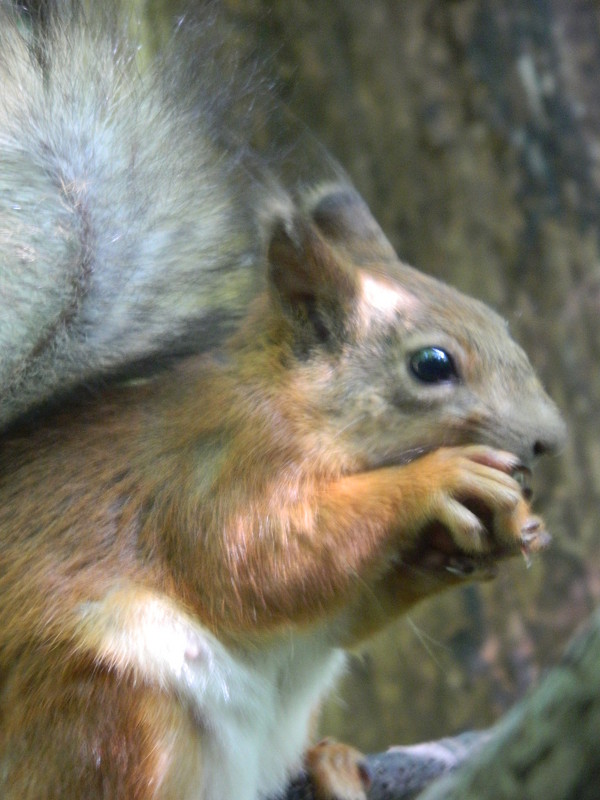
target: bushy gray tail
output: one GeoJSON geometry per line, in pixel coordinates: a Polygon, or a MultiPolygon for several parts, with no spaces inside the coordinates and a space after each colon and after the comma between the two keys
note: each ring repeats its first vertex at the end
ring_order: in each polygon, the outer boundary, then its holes
{"type": "Polygon", "coordinates": [[[174,36],[172,57],[155,59],[122,33],[131,23],[103,3],[103,19],[70,1],[47,7],[42,21],[14,13],[10,4],[0,2],[0,428],[35,405],[84,382],[128,369],[134,363],[155,362],[163,356],[213,347],[236,322],[260,283],[256,234],[251,216],[253,183],[235,146],[228,148],[222,131],[215,130],[215,110],[222,87],[216,85],[214,63],[203,72],[201,55],[194,54],[194,75],[174,36]]]}

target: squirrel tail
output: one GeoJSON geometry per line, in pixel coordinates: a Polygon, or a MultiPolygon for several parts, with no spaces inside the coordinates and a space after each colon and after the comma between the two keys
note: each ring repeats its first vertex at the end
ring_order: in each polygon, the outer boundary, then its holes
{"type": "MultiPolygon", "coordinates": [[[[74,0],[44,4],[42,15],[27,14],[0,0],[0,407],[0,428],[34,405],[97,377],[156,365],[161,359],[215,346],[234,327],[260,282],[260,239],[250,212],[257,185],[234,133],[223,127],[231,86],[216,64],[212,44],[199,57],[197,36],[194,49],[186,48],[184,32],[176,32],[166,55],[153,57],[130,36],[132,23],[110,3],[82,5],[74,0]]],[[[214,27],[208,24],[207,43],[214,39],[214,27]]]]}

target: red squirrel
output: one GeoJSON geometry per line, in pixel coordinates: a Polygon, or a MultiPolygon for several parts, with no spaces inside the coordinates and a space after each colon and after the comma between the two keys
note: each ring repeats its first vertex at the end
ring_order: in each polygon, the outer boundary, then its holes
{"type": "MultiPolygon", "coordinates": [[[[160,800],[257,800],[278,794],[301,764],[310,741],[311,715],[343,666],[344,652],[429,595],[469,580],[487,578],[503,557],[537,552],[549,541],[542,520],[532,513],[523,481],[537,455],[555,450],[565,434],[560,416],[501,319],[486,306],[402,263],[355,191],[347,185],[327,185],[293,199],[278,200],[263,218],[265,245],[252,267],[257,286],[225,338],[144,377],[125,375],[59,407],[13,425],[0,440],[0,796],[6,800],[60,798],[160,800]]],[[[29,189],[43,207],[34,209],[24,188],[19,196],[28,220],[55,220],[56,257],[88,255],[67,317],[31,348],[19,381],[6,378],[14,398],[53,362],[65,385],[61,365],[71,351],[75,384],[87,378],[81,356],[88,353],[95,372],[103,366],[97,342],[118,335],[92,298],[103,288],[91,265],[111,255],[108,233],[90,257],[94,215],[83,230],[72,219],[111,176],[95,174],[81,144],[139,124],[136,112],[117,97],[129,97],[127,86],[117,89],[103,127],[85,126],[90,112],[63,69],[57,84],[40,82],[49,60],[26,50],[12,16],[0,16],[0,43],[11,52],[22,90],[55,97],[56,86],[76,91],[60,95],[77,146],[71,156],[72,182],[59,184],[55,210],[47,208],[57,183],[46,162],[29,189]]],[[[47,56],[67,52],[66,43],[92,43],[106,61],[110,38],[82,35],[76,15],[52,29],[47,56]]],[[[160,336],[168,326],[167,304],[145,328],[134,291],[131,302],[119,297],[121,323],[160,336]]],[[[220,226],[209,247],[221,248],[235,225],[234,208],[220,209],[205,224],[220,226]]],[[[133,283],[150,292],[152,265],[164,254],[155,237],[150,268],[132,268],[133,283]]],[[[86,49],[76,47],[69,57],[70,68],[95,69],[86,49]]],[[[32,388],[23,406],[6,403],[9,421],[39,398],[32,388]]],[[[0,132],[19,115],[5,103],[0,114],[0,132]]],[[[18,168],[25,167],[14,141],[0,136],[18,168]]],[[[306,763],[320,773],[319,748],[308,751],[306,763]]],[[[0,164],[0,187],[13,187],[14,177],[0,164]]],[[[215,304],[220,314],[231,300],[224,287],[215,304]]],[[[46,252],[39,225],[31,251],[46,252]]],[[[230,243],[227,258],[242,259],[237,242],[230,243]]],[[[222,280],[237,281],[242,268],[226,270],[222,280]]],[[[214,286],[201,297],[209,309],[214,286]]],[[[46,384],[41,399],[53,393],[55,384],[46,384]]]]}

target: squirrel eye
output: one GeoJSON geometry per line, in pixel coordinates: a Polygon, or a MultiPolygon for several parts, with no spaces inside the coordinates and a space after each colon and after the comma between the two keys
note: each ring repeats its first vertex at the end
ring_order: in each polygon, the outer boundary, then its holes
{"type": "Polygon", "coordinates": [[[458,374],[451,356],[444,350],[438,347],[432,346],[421,349],[411,356],[409,364],[412,372],[415,377],[421,381],[427,383],[443,383],[458,379],[458,374]]]}

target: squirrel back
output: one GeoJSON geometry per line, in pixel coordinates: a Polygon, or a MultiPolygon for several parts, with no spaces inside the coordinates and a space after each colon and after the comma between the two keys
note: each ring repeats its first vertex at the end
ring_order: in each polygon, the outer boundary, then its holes
{"type": "Polygon", "coordinates": [[[0,428],[30,408],[98,375],[103,379],[132,365],[211,348],[233,328],[262,281],[257,267],[259,243],[255,211],[259,190],[244,159],[243,148],[219,129],[220,96],[231,90],[225,75],[219,76],[226,89],[219,87],[211,51],[186,58],[186,48],[173,45],[165,55],[152,58],[123,35],[127,21],[114,4],[92,4],[84,10],[76,1],[45,5],[44,20],[18,14],[9,2],[0,4],[0,165],[0,428]]]}

